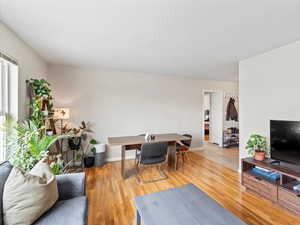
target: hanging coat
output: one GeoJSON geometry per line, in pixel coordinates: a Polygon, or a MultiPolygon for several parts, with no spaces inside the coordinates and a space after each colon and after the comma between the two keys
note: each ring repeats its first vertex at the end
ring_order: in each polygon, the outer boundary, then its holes
{"type": "Polygon", "coordinates": [[[238,121],[238,113],[234,104],[235,102],[236,101],[232,98],[230,98],[229,102],[228,102],[226,114],[226,119],[227,121],[231,120],[238,121]]]}

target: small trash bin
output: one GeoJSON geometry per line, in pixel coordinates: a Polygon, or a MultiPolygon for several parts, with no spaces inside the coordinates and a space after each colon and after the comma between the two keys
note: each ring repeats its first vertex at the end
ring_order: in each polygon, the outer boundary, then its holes
{"type": "Polygon", "coordinates": [[[93,146],[96,148],[95,161],[95,166],[101,166],[105,164],[105,159],[106,145],[104,144],[97,144],[93,146]]]}

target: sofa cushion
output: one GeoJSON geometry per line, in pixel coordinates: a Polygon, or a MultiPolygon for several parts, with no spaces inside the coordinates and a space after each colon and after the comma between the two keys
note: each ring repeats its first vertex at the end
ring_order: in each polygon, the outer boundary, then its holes
{"type": "Polygon", "coordinates": [[[1,197],[0,202],[0,225],[2,225],[4,224],[3,219],[3,195],[4,185],[9,175],[12,168],[12,166],[9,162],[5,162],[1,164],[0,165],[0,193],[1,197]]]}
{"type": "Polygon", "coordinates": [[[47,212],[34,223],[34,225],[86,225],[87,211],[87,198],[84,196],[80,197],[77,197],[72,199],[59,201],[47,212]]]}
{"type": "Polygon", "coordinates": [[[58,191],[56,179],[47,163],[41,161],[34,166],[34,168],[28,173],[27,173],[15,167],[11,171],[4,186],[3,197],[3,204],[4,224],[32,225],[36,220],[54,205],[58,198],[58,191]]]}

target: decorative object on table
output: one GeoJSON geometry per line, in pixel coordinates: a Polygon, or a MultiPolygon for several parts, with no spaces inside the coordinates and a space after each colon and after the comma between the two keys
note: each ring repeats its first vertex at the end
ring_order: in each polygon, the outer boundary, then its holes
{"type": "Polygon", "coordinates": [[[265,154],[268,152],[267,147],[267,142],[266,137],[259,135],[251,135],[249,139],[246,144],[246,149],[248,150],[248,154],[251,156],[254,156],[254,159],[259,161],[263,161],[265,158],[265,154]]]}
{"type": "Polygon", "coordinates": [[[4,126],[7,132],[7,142],[8,158],[11,164],[18,168],[28,172],[38,163],[41,159],[49,157],[49,147],[53,144],[58,140],[64,138],[68,138],[72,135],[58,135],[48,136],[43,126],[39,128],[35,121],[30,120],[20,121],[16,121],[10,116],[6,116],[5,122],[4,126]]]}
{"type": "Polygon", "coordinates": [[[155,139],[155,136],[151,134],[147,133],[145,135],[145,141],[148,142],[149,142],[155,139]]]}
{"type": "Polygon", "coordinates": [[[149,133],[147,131],[144,138],[146,142],[150,142],[151,138],[149,133]]]}

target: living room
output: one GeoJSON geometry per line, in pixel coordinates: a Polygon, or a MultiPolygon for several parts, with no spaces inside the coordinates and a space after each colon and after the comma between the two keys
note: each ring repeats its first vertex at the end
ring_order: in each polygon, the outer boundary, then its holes
{"type": "MultiPolygon", "coordinates": [[[[1,102],[0,162],[4,162],[0,166],[1,225],[28,224],[120,225],[137,224],[188,224],[231,224],[276,224],[293,225],[300,224],[300,204],[296,188],[300,179],[300,161],[297,152],[297,129],[300,119],[297,99],[299,78],[300,34],[296,28],[299,15],[300,3],[291,0],[283,2],[259,1],[239,3],[235,1],[218,2],[214,1],[146,1],[76,2],[30,1],[0,0],[0,78],[1,102]],[[221,93],[222,123],[226,123],[233,134],[238,134],[239,149],[236,170],[226,165],[230,159],[207,154],[211,150],[205,146],[205,116],[203,95],[205,91],[221,93]],[[230,115],[226,121],[228,100],[235,95],[237,117],[230,115]],[[291,146],[283,144],[290,141],[294,147],[290,152],[282,150],[291,146]],[[233,131],[230,127],[238,127],[239,131],[233,131]]],[[[232,150],[221,147],[217,149],[225,155],[232,150]]],[[[223,143],[224,128],[220,134],[223,143]]]]}

